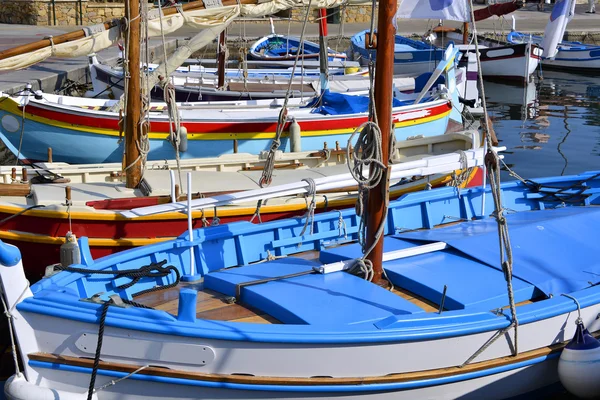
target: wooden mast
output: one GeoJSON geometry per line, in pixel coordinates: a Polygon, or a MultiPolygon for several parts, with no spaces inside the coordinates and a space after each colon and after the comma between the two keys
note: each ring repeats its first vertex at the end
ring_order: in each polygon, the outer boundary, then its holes
{"type": "MultiPolygon", "coordinates": [[[[50,39],[45,39],[12,48],[6,50],[0,51],[0,60],[27,53],[47,47],[64,43],[84,38],[86,36],[86,32],[82,29],[75,31],[60,35],[54,36],[51,41],[50,39]]],[[[181,7],[183,11],[188,11],[205,8],[204,1],[196,1],[184,4],[181,7]]],[[[245,4],[257,4],[259,0],[223,0],[221,5],[226,6],[237,5],[238,3],[245,4]]],[[[119,21],[118,18],[104,23],[104,26],[107,30],[118,25],[119,21]]],[[[176,7],[163,9],[163,13],[165,16],[175,14],[179,11],[176,7]]]]}
{"type": "Polygon", "coordinates": [[[328,68],[328,42],[327,35],[328,37],[327,22],[327,9],[321,8],[319,11],[319,36],[320,56],[319,54],[320,76],[321,92],[329,89],[328,68]]]}
{"type": "Polygon", "coordinates": [[[139,0],[129,0],[125,2],[125,15],[129,16],[128,33],[124,36],[130,41],[126,43],[128,62],[127,66],[129,77],[126,88],[127,92],[127,97],[125,125],[124,129],[125,135],[125,146],[126,184],[126,188],[135,188],[139,185],[141,178],[141,160],[139,159],[140,153],[137,144],[140,138],[141,99],[142,101],[140,74],[140,28],[141,22],[139,17],[140,7],[139,0]]]}
{"type": "MultiPolygon", "coordinates": [[[[369,192],[367,208],[368,212],[367,233],[367,248],[375,242],[375,236],[385,216],[386,199],[389,194],[389,183],[387,167],[389,158],[390,134],[393,134],[392,117],[392,87],[394,56],[394,48],[396,28],[394,22],[397,4],[397,0],[380,0],[378,16],[376,69],[375,78],[375,101],[378,121],[382,134],[382,162],[386,166],[386,170],[378,186],[369,192]]],[[[367,258],[373,263],[374,274],[373,283],[382,284],[383,234],[377,242],[373,250],[367,258]]]]}
{"type": "Polygon", "coordinates": [[[226,44],[227,36],[227,27],[220,34],[219,38],[218,53],[218,66],[217,64],[218,72],[218,84],[217,86],[219,89],[225,87],[225,81],[226,59],[226,50],[227,42],[226,44]]]}

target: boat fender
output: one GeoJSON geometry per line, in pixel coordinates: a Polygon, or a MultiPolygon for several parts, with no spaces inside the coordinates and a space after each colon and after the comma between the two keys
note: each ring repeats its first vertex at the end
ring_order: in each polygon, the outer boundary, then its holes
{"type": "Polygon", "coordinates": [[[60,262],[63,267],[66,267],[73,264],[81,264],[81,259],[79,246],[77,242],[76,236],[70,231],[66,234],[65,240],[66,239],[65,243],[61,245],[60,250],[60,262]]]}
{"type": "Polygon", "coordinates": [[[577,325],[575,334],[573,338],[565,347],[560,357],[558,365],[558,373],[560,380],[563,385],[569,392],[578,397],[588,399],[600,397],[600,342],[592,336],[584,326],[582,321],[579,318],[576,322],[577,325]]]}
{"type": "MultiPolygon", "coordinates": [[[[23,374],[19,374],[12,376],[6,381],[4,391],[7,396],[11,399],[18,400],[29,400],[33,399],[42,400],[53,400],[57,399],[64,400],[80,400],[85,397],[85,393],[77,393],[43,387],[28,382],[23,374]]],[[[97,400],[98,398],[96,392],[92,396],[92,400],[97,400]]]]}
{"type": "Polygon", "coordinates": [[[294,152],[301,152],[301,129],[295,118],[292,118],[289,128],[290,143],[291,151],[294,152]]]}
{"type": "Polygon", "coordinates": [[[187,128],[183,126],[180,126],[178,134],[180,139],[179,144],[179,151],[182,152],[186,152],[188,148],[188,135],[187,128]]]}

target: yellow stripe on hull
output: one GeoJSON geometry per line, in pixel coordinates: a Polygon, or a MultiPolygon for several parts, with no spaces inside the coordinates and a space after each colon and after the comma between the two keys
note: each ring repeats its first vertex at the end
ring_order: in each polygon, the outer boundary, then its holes
{"type": "MultiPolygon", "coordinates": [[[[117,239],[107,238],[88,238],[91,247],[132,247],[148,245],[172,239],[172,237],[159,237],[157,238],[121,238],[117,239]]],[[[0,239],[43,244],[60,245],[65,242],[64,238],[24,232],[0,230],[0,239]]],[[[73,212],[70,217],[74,220],[129,220],[117,212],[103,214],[91,212],[73,212]]],[[[236,208],[230,207],[217,210],[217,217],[245,216],[250,217],[256,212],[254,207],[236,208]]],[[[302,203],[291,205],[262,206],[261,214],[301,211],[305,209],[306,205],[302,203]]],[[[354,204],[356,199],[352,197],[342,199],[318,202],[317,208],[322,209],[326,206],[330,209],[348,207],[354,204]]],[[[34,209],[25,213],[25,215],[45,218],[68,219],[68,214],[65,212],[52,210],[48,211],[34,209]]],[[[187,219],[185,214],[172,212],[168,213],[137,218],[130,221],[154,221],[180,219],[187,219]]],[[[395,197],[408,193],[423,190],[427,184],[423,183],[409,188],[390,191],[390,195],[395,197]]],[[[449,175],[430,181],[431,185],[438,186],[446,185],[451,181],[452,177],[449,175]]],[[[12,214],[22,211],[20,207],[8,206],[0,206],[0,212],[12,214]]],[[[475,177],[478,169],[474,169],[466,180],[465,185],[475,177]]],[[[214,212],[207,209],[203,215],[207,218],[214,218],[214,212]]],[[[202,211],[193,212],[193,218],[202,218],[202,211]]],[[[458,175],[461,171],[455,171],[458,175]]]]}
{"type": "MultiPolygon", "coordinates": [[[[57,128],[74,130],[88,133],[118,137],[120,133],[115,130],[72,124],[35,115],[25,112],[25,119],[44,124],[57,128]]],[[[250,132],[238,133],[233,132],[229,133],[188,133],[188,140],[230,140],[237,139],[241,140],[258,139],[273,139],[275,136],[275,132],[250,132]]],[[[419,125],[445,118],[450,115],[451,109],[446,112],[432,116],[404,121],[396,122],[394,128],[401,128],[419,125]]],[[[354,128],[307,131],[300,132],[302,137],[338,135],[348,134],[354,132],[354,128]]],[[[15,115],[20,119],[22,116],[22,112],[15,101],[9,98],[0,102],[0,109],[15,115]]],[[[151,132],[147,135],[151,139],[155,139],[166,140],[169,134],[161,132],[151,132]]],[[[289,137],[288,133],[284,132],[281,137],[289,137]]]]}

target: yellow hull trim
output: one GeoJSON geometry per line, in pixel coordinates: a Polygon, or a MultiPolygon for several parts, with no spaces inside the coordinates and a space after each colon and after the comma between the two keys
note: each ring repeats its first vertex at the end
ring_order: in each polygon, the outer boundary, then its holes
{"type": "MultiPolygon", "coordinates": [[[[26,112],[25,119],[44,124],[57,128],[74,130],[88,133],[118,137],[120,132],[111,129],[97,128],[78,125],[68,123],[34,115],[26,112]]],[[[233,133],[192,133],[188,134],[188,140],[220,140],[271,139],[275,137],[275,132],[268,133],[260,132],[255,132],[233,133]]],[[[394,123],[395,128],[414,126],[444,118],[450,114],[451,110],[434,116],[398,122],[394,123]]],[[[309,137],[346,134],[354,132],[354,128],[345,128],[343,129],[305,131],[301,132],[301,137],[309,137]]],[[[13,99],[8,99],[8,101],[0,101],[0,109],[10,113],[16,116],[20,119],[22,116],[22,111],[18,108],[18,104],[13,99]]],[[[166,140],[169,133],[154,132],[149,132],[148,137],[151,139],[166,140]]],[[[290,135],[287,133],[283,133],[283,138],[290,135]]]]}
{"type": "MultiPolygon", "coordinates": [[[[88,238],[90,247],[134,247],[148,245],[174,239],[174,237],[160,237],[156,238],[130,238],[126,239],[98,238],[88,238]]],[[[60,245],[65,242],[64,238],[16,231],[0,231],[0,239],[23,242],[56,245],[60,245]]],[[[102,218],[97,218],[101,215],[95,213],[77,212],[72,214],[72,219],[91,220],[128,220],[117,212],[110,214],[102,215],[102,218]]],[[[297,211],[305,209],[305,204],[295,204],[293,205],[265,206],[260,209],[262,214],[297,211]]],[[[251,216],[255,213],[255,208],[222,208],[217,210],[217,215],[221,217],[232,216],[251,216]]],[[[55,211],[43,211],[34,209],[26,213],[27,216],[67,219],[69,215],[65,212],[55,211]]],[[[145,221],[172,219],[187,219],[184,214],[174,212],[135,219],[145,221]]],[[[355,203],[355,197],[328,201],[327,206],[330,210],[339,207],[348,207],[355,203]]],[[[425,189],[425,183],[390,192],[391,196],[397,196],[425,189]]],[[[452,177],[448,175],[429,182],[435,186],[447,184],[451,181],[452,177]]],[[[0,206],[0,212],[12,214],[23,210],[17,207],[0,206]]],[[[214,217],[214,212],[207,209],[204,215],[207,219],[214,217]]],[[[478,170],[474,169],[467,179],[467,183],[472,180],[478,170]]],[[[317,208],[321,209],[325,207],[325,201],[321,201],[317,204],[317,208]]],[[[194,218],[201,218],[203,212],[193,212],[194,218]]]]}

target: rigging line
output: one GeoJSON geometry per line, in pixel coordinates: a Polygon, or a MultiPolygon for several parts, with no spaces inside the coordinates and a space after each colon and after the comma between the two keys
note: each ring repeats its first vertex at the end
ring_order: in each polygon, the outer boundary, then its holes
{"type": "MultiPolygon", "coordinates": [[[[287,108],[291,91],[293,80],[300,55],[300,51],[297,51],[288,84],[283,104],[279,116],[276,129],[276,135],[272,142],[259,183],[261,188],[267,186],[271,183],[275,160],[275,155],[280,145],[280,140],[287,117],[288,112],[287,108]]],[[[300,38],[300,44],[304,42],[305,33],[312,2],[312,0],[309,1],[305,15],[300,38]]]]}
{"type": "MultiPolygon", "coordinates": [[[[500,330],[479,349],[461,365],[462,368],[473,360],[507,332],[514,327],[514,339],[513,356],[518,355],[518,321],[512,283],[513,262],[512,249],[508,229],[507,221],[504,215],[500,186],[500,160],[492,145],[492,141],[488,125],[487,108],[484,91],[482,74],[479,74],[479,80],[482,99],[482,105],[484,113],[483,124],[487,148],[484,147],[486,173],[489,177],[491,190],[495,209],[494,214],[497,224],[500,255],[500,263],[506,281],[511,317],[511,321],[509,326],[500,330]]],[[[475,22],[473,2],[469,2],[471,17],[473,24],[473,31],[478,68],[481,72],[481,63],[479,55],[479,47],[477,35],[477,30],[475,22]]]]}

